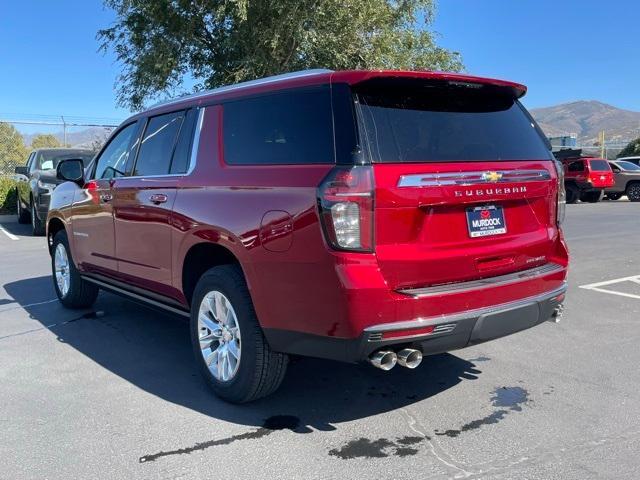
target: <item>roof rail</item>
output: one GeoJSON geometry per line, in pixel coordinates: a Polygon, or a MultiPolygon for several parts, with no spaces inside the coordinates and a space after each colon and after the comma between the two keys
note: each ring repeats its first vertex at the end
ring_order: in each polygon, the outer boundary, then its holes
{"type": "Polygon", "coordinates": [[[218,93],[226,92],[279,81],[326,73],[332,73],[334,70],[324,69],[307,69],[309,70],[297,71],[263,78],[220,87],[213,89],[207,90],[157,103],[148,108],[148,110],[181,102],[187,100],[195,99],[218,93]]]}

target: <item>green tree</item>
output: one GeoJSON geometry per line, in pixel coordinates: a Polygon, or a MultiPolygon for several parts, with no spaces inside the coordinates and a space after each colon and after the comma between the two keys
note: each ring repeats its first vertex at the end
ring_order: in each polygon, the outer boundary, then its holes
{"type": "Polygon", "coordinates": [[[32,149],[45,148],[57,148],[62,146],[61,142],[52,134],[38,134],[32,139],[31,146],[32,149]]]}
{"type": "Polygon", "coordinates": [[[635,156],[640,156],[640,138],[632,141],[617,155],[618,159],[620,157],[635,156]]]}
{"type": "Polygon", "coordinates": [[[457,71],[462,70],[461,55],[438,46],[433,32],[429,31],[435,8],[433,0],[153,0],[104,0],[105,4],[116,11],[116,20],[112,26],[98,32],[102,50],[113,49],[123,69],[118,81],[118,104],[135,109],[141,108],[145,101],[160,94],[174,94],[184,89],[183,79],[190,78],[198,82],[195,89],[210,88],[285,72],[309,68],[354,69],[427,69],[457,71]]]}
{"type": "Polygon", "coordinates": [[[28,151],[24,143],[22,135],[16,130],[14,126],[8,123],[4,123],[0,122],[0,175],[13,173],[15,166],[25,164],[28,156],[28,151]]]}

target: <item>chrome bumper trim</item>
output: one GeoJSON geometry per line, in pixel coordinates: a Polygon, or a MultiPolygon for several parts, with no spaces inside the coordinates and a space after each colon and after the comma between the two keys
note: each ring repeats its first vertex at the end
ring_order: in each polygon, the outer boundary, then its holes
{"type": "Polygon", "coordinates": [[[389,323],[375,325],[364,329],[365,333],[389,332],[390,331],[419,329],[425,327],[453,323],[472,318],[476,318],[488,314],[493,314],[498,312],[511,310],[546,301],[565,293],[567,289],[567,284],[565,281],[561,287],[555,289],[541,294],[512,302],[485,307],[478,309],[433,317],[421,318],[412,320],[389,323]]]}
{"type": "Polygon", "coordinates": [[[481,171],[459,172],[428,174],[418,174],[402,175],[399,180],[397,185],[399,188],[408,187],[436,187],[458,185],[458,186],[481,185],[496,183],[523,182],[542,181],[550,180],[550,173],[546,170],[514,170],[510,171],[481,171]]]}
{"type": "Polygon", "coordinates": [[[549,263],[544,265],[530,269],[503,275],[477,280],[418,288],[397,290],[398,293],[411,296],[416,298],[420,298],[451,293],[458,293],[482,289],[488,287],[494,287],[516,283],[564,271],[566,267],[553,263],[549,263]]]}

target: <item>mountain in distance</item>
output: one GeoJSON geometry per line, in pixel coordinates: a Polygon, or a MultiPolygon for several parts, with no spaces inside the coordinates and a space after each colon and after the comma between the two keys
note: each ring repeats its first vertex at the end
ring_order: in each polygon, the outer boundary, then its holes
{"type": "Polygon", "coordinates": [[[627,142],[640,137],[640,112],[625,110],[597,101],[592,100],[588,101],[577,101],[544,108],[533,109],[529,111],[539,124],[547,136],[557,136],[573,134],[577,135],[579,144],[591,145],[598,141],[599,132],[605,131],[606,141],[612,141],[627,142]]]}
{"type": "MultiPolygon", "coordinates": [[[[113,129],[114,128],[96,127],[91,127],[78,130],[78,127],[71,127],[72,131],[67,130],[67,144],[74,148],[91,148],[98,144],[103,144],[113,129]]],[[[28,134],[24,133],[22,134],[25,145],[30,146],[33,138],[43,132],[38,133],[28,134]]],[[[49,134],[53,134],[62,144],[64,141],[64,131],[57,131],[55,132],[45,132],[49,134]]]]}

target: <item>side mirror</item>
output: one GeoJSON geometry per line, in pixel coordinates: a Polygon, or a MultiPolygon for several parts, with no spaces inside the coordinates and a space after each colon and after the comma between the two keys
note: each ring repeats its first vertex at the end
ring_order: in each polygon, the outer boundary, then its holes
{"type": "Polygon", "coordinates": [[[16,166],[14,171],[15,173],[15,174],[27,176],[28,174],[28,170],[27,166],[16,166]]]}
{"type": "Polygon", "coordinates": [[[57,166],[56,173],[56,177],[61,180],[73,182],[79,184],[84,182],[84,165],[82,159],[68,159],[60,162],[57,166]]]}

